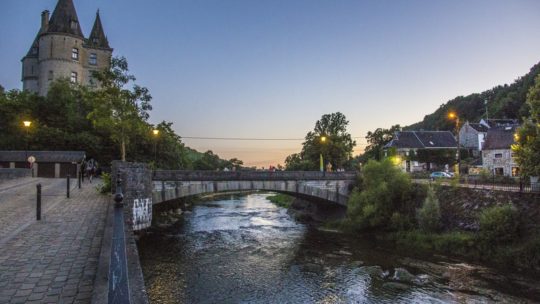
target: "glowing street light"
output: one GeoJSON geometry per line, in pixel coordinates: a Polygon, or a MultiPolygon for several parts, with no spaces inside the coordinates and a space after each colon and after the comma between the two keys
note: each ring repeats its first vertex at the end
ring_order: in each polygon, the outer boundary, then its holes
{"type": "Polygon", "coordinates": [[[153,128],[152,133],[154,137],[154,165],[156,164],[157,146],[157,140],[159,135],[159,131],[158,129],[154,129],[153,128]]]}
{"type": "Polygon", "coordinates": [[[32,122],[30,121],[23,121],[23,124],[25,128],[27,128],[31,126],[32,122]]]}
{"type": "MultiPolygon", "coordinates": [[[[320,159],[320,172],[324,172],[324,161],[322,153],[322,149],[321,148],[320,159]]],[[[321,144],[325,144],[327,139],[324,135],[320,137],[320,140],[321,144]]]]}
{"type": "Polygon", "coordinates": [[[456,155],[457,161],[457,167],[455,171],[458,176],[460,173],[460,148],[459,144],[460,138],[460,132],[459,128],[460,120],[459,116],[454,112],[450,112],[449,114],[448,112],[448,118],[452,120],[456,119],[456,129],[457,145],[456,147],[457,151],[456,155]]]}
{"type": "MultiPolygon", "coordinates": [[[[26,144],[25,157],[26,161],[28,159],[29,141],[29,129],[32,123],[31,121],[25,120],[24,122],[23,120],[23,125],[26,132],[26,144]]],[[[32,166],[33,164],[29,165],[32,166]]]]}

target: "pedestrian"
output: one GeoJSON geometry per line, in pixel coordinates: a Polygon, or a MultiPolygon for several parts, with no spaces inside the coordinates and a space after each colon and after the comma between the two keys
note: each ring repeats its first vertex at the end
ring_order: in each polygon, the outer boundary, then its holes
{"type": "Polygon", "coordinates": [[[90,183],[92,183],[93,177],[95,173],[97,167],[97,163],[93,158],[89,158],[91,159],[86,163],[86,169],[87,175],[89,179],[90,183]]]}

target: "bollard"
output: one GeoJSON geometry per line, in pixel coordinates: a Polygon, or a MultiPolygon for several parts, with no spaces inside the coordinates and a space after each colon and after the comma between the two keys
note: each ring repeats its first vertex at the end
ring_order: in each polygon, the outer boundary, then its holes
{"type": "Polygon", "coordinates": [[[67,175],[66,192],[67,198],[70,198],[70,176],[69,174],[67,175]]]}
{"type": "Polygon", "coordinates": [[[122,207],[123,207],[123,195],[121,185],[122,180],[121,179],[120,174],[117,174],[117,179],[116,183],[117,183],[115,196],[114,194],[113,199],[115,202],[115,207],[119,208],[122,207]]]}
{"type": "Polygon", "coordinates": [[[79,172],[78,177],[78,188],[81,189],[82,176],[82,172],[79,172]]]}
{"type": "Polygon", "coordinates": [[[37,191],[36,204],[36,218],[38,221],[41,220],[41,188],[42,188],[41,184],[37,184],[36,187],[37,191]]]}

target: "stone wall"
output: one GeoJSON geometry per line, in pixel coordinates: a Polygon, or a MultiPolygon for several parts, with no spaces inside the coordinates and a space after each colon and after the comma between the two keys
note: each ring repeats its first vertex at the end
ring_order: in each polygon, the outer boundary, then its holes
{"type": "Polygon", "coordinates": [[[483,167],[491,172],[497,168],[502,168],[504,176],[512,176],[512,167],[518,167],[514,157],[512,157],[512,153],[510,149],[499,149],[497,150],[486,150],[482,151],[483,167]],[[495,156],[496,154],[501,154],[500,159],[495,156]]]}
{"type": "Polygon", "coordinates": [[[30,169],[12,168],[0,168],[0,180],[13,179],[21,178],[26,177],[31,177],[31,171],[30,169]]]}
{"type": "Polygon", "coordinates": [[[518,210],[523,223],[526,230],[534,229],[540,222],[540,194],[523,193],[475,189],[445,187],[443,186],[437,192],[441,209],[443,226],[448,230],[459,229],[475,231],[479,229],[479,214],[485,209],[494,206],[506,204],[513,204],[518,210]]]}

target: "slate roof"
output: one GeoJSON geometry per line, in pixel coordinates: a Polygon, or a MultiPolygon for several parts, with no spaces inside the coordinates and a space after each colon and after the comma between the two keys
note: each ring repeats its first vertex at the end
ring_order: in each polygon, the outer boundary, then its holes
{"type": "Polygon", "coordinates": [[[110,49],[109,43],[107,38],[104,32],[99,12],[99,9],[96,14],[96,18],[90,35],[87,41],[87,45],[91,47],[110,49]]]}
{"type": "Polygon", "coordinates": [[[468,123],[470,127],[474,129],[479,132],[484,132],[484,133],[488,131],[488,127],[483,124],[477,123],[468,123]]]}
{"type": "Polygon", "coordinates": [[[498,127],[511,126],[516,126],[519,124],[517,119],[488,119],[487,121],[483,120],[484,122],[488,124],[490,128],[498,127]]]}
{"type": "Polygon", "coordinates": [[[514,144],[514,136],[516,129],[515,127],[501,127],[497,128],[493,128],[488,130],[487,134],[486,139],[483,146],[483,150],[508,149],[510,149],[512,144],[514,144]]]}
{"type": "Polygon", "coordinates": [[[34,156],[37,163],[66,163],[81,162],[85,157],[85,151],[0,151],[0,161],[5,162],[27,162],[27,156],[34,156]]]}
{"type": "Polygon", "coordinates": [[[398,148],[406,148],[429,149],[434,149],[455,148],[457,144],[456,140],[450,131],[401,131],[395,133],[394,138],[384,147],[387,148],[393,147],[398,148]]]}
{"type": "Polygon", "coordinates": [[[48,32],[65,33],[84,38],[80,25],[78,17],[72,0],[59,0],[51,17],[49,23],[48,32]]]}

